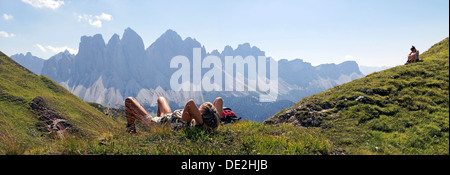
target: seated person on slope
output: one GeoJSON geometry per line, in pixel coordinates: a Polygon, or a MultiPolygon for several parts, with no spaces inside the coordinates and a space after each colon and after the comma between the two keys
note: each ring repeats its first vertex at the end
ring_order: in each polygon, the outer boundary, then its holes
{"type": "Polygon", "coordinates": [[[408,56],[407,63],[405,64],[412,63],[419,61],[419,51],[417,50],[416,49],[413,45],[410,50],[412,51],[408,54],[408,56]]]}

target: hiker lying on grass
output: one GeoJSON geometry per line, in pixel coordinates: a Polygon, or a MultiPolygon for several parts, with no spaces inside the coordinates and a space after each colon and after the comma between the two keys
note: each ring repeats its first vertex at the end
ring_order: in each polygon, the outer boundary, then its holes
{"type": "Polygon", "coordinates": [[[209,102],[205,102],[198,108],[193,100],[189,100],[186,104],[183,110],[178,110],[172,111],[168,103],[164,97],[159,97],[157,100],[158,105],[157,116],[151,116],[140,104],[137,100],[132,97],[128,97],[125,101],[125,105],[127,121],[127,132],[136,133],[135,122],[137,119],[142,124],[148,126],[155,124],[170,124],[174,129],[178,129],[182,127],[187,127],[194,126],[204,128],[210,130],[214,130],[218,127],[220,120],[220,114],[222,113],[223,103],[223,99],[220,97],[216,98],[213,104],[209,102]]]}
{"type": "Polygon", "coordinates": [[[416,49],[413,45],[410,50],[412,51],[408,54],[408,56],[407,63],[405,64],[411,63],[415,63],[415,62],[419,61],[419,51],[417,50],[416,49]]]}

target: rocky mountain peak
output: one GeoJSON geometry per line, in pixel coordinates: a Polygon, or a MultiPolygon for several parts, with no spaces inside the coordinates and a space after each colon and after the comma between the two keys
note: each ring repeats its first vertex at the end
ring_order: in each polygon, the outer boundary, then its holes
{"type": "Polygon", "coordinates": [[[85,54],[89,55],[92,51],[96,52],[101,51],[105,48],[105,43],[101,34],[97,34],[93,36],[83,36],[81,37],[81,41],[79,45],[79,51],[77,55],[85,55],[85,54]]]}
{"type": "Polygon", "coordinates": [[[171,29],[169,29],[164,33],[162,34],[160,38],[170,38],[175,39],[177,38],[181,39],[181,37],[178,33],[171,29]]]}
{"type": "Polygon", "coordinates": [[[134,50],[132,51],[136,51],[140,50],[143,51],[145,50],[143,41],[141,37],[133,30],[130,28],[125,29],[125,30],[121,40],[122,46],[123,44],[124,49],[128,48],[134,50]]]}
{"type": "Polygon", "coordinates": [[[115,33],[114,35],[113,33],[113,35],[108,42],[107,46],[108,44],[108,46],[112,45],[116,45],[120,44],[120,39],[119,35],[115,33]]]}
{"type": "Polygon", "coordinates": [[[346,61],[344,62],[339,64],[336,66],[345,72],[342,73],[349,74],[350,74],[354,72],[361,74],[360,69],[359,71],[359,67],[356,61],[346,61]]]}
{"type": "Polygon", "coordinates": [[[75,56],[76,55],[72,54],[67,50],[63,51],[65,52],[61,52],[49,58],[49,60],[55,59],[53,60],[59,60],[63,58],[69,59],[73,59],[75,56]]]}

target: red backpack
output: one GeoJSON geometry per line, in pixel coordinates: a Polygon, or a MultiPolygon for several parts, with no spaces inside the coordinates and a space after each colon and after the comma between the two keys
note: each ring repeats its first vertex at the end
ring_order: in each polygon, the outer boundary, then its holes
{"type": "Polygon", "coordinates": [[[234,112],[229,108],[223,108],[222,114],[221,117],[221,121],[225,123],[233,123],[241,119],[241,117],[238,118],[234,112]]]}

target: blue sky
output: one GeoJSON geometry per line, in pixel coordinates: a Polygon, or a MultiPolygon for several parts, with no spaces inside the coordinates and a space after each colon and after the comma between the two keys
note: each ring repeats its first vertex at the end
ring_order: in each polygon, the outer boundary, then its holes
{"type": "Polygon", "coordinates": [[[142,37],[146,48],[168,29],[173,29],[184,38],[191,37],[196,39],[210,51],[217,49],[221,52],[226,45],[236,48],[238,44],[247,42],[266,52],[266,56],[270,56],[276,59],[291,59],[300,58],[315,65],[326,63],[340,63],[346,60],[356,60],[360,65],[373,66],[394,66],[404,63],[410,47],[414,45],[422,52],[449,35],[449,0],[297,0],[293,1],[285,0],[276,1],[270,0],[234,0],[220,1],[210,0],[188,1],[163,0],[157,1],[143,0],[0,0],[0,50],[8,55],[30,52],[35,55],[46,59],[60,51],[67,49],[73,52],[77,51],[81,36],[101,33],[106,43],[115,32],[121,36],[125,28],[130,27],[142,37]]]}

